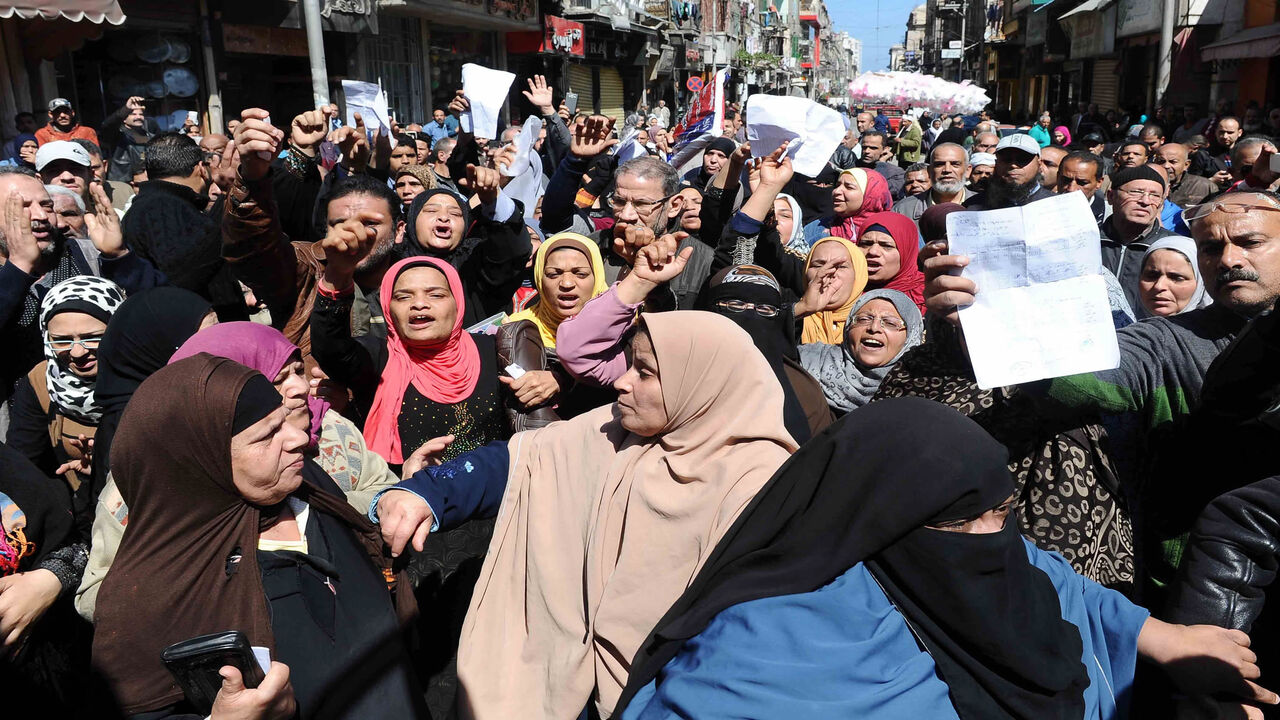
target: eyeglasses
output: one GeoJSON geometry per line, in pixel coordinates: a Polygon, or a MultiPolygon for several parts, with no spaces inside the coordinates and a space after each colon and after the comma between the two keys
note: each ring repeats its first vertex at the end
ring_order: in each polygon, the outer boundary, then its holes
{"type": "Polygon", "coordinates": [[[777,316],[780,312],[779,308],[771,305],[747,302],[729,299],[730,300],[721,300],[716,303],[717,307],[729,312],[740,313],[750,310],[763,317],[771,318],[777,316]]]}
{"type": "Polygon", "coordinates": [[[1221,212],[1229,214],[1241,214],[1256,210],[1280,212],[1280,206],[1249,203],[1236,200],[1219,200],[1187,207],[1182,213],[1183,222],[1189,226],[1193,221],[1202,219],[1215,212],[1221,212]]]}
{"type": "Polygon", "coordinates": [[[1134,200],[1144,200],[1149,199],[1155,202],[1163,201],[1164,195],[1162,191],[1148,191],[1133,189],[1121,189],[1117,191],[1121,196],[1134,200]]]}
{"type": "Polygon", "coordinates": [[[853,317],[852,322],[855,327],[871,327],[877,319],[881,326],[887,330],[898,331],[906,330],[906,325],[903,320],[889,316],[881,316],[860,314],[853,317]]]}
{"type": "Polygon", "coordinates": [[[50,349],[56,353],[70,352],[76,345],[80,345],[85,351],[95,351],[99,346],[103,336],[85,336],[87,337],[62,338],[46,341],[45,345],[50,349]]]}
{"type": "Polygon", "coordinates": [[[615,193],[610,193],[604,200],[615,212],[623,210],[628,204],[632,206],[638,214],[647,215],[669,200],[673,195],[666,196],[656,201],[639,201],[619,198],[615,193]]]}

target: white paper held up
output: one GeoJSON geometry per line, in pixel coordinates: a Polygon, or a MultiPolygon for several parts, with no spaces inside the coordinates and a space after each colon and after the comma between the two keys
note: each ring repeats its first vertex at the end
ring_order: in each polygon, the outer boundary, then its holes
{"type": "Polygon", "coordinates": [[[847,132],[840,112],[805,98],[756,94],[747,99],[747,137],[751,144],[753,158],[770,155],[784,142],[790,142],[786,154],[792,158],[795,173],[811,177],[815,176],[822,171],[847,132]]]}
{"type": "Polygon", "coordinates": [[[510,88],[516,77],[513,73],[492,69],[473,63],[465,63],[462,68],[463,93],[470,104],[470,121],[474,135],[482,138],[497,139],[497,125],[502,106],[506,99],[510,88]]]}
{"type": "Polygon", "coordinates": [[[342,84],[346,103],[346,125],[355,127],[354,113],[360,113],[367,130],[371,132],[380,127],[384,129],[384,134],[390,134],[390,122],[386,96],[377,84],[351,80],[343,80],[342,84]]]}
{"type": "Polygon", "coordinates": [[[946,218],[951,254],[968,256],[971,262],[962,272],[979,286],[974,304],[958,311],[978,386],[984,389],[1024,383],[1042,379],[1115,368],[1119,362],[1119,351],[1102,270],[1097,224],[1081,193],[1068,193],[1019,207],[990,211],[953,213],[946,218]]]}

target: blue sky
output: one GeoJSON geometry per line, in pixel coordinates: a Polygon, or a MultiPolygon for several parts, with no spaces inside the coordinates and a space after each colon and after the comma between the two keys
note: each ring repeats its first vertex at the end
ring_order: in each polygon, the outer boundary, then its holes
{"type": "Polygon", "coordinates": [[[910,11],[925,0],[826,0],[828,11],[836,31],[845,31],[863,42],[863,71],[888,69],[890,46],[903,41],[910,11]]]}

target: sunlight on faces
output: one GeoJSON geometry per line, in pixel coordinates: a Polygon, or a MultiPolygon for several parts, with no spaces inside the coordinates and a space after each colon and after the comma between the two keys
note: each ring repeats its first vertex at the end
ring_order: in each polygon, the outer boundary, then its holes
{"type": "Polygon", "coordinates": [[[1064,161],[1058,169],[1057,193],[1080,191],[1091,201],[1100,184],[1096,164],[1075,158],[1071,158],[1064,161]]]}
{"type": "Polygon", "coordinates": [[[851,174],[843,173],[839,178],[832,191],[833,211],[837,217],[850,217],[861,209],[864,197],[863,190],[851,174]]]}
{"type": "MultiPolygon", "coordinates": [[[[51,343],[62,341],[100,339],[106,330],[107,324],[88,314],[80,312],[61,312],[51,317],[48,322],[46,340],[51,343]]],[[[76,343],[68,351],[56,350],[59,366],[82,378],[95,378],[98,372],[97,357],[97,348],[87,349],[82,345],[76,343]]]]}
{"type": "Polygon", "coordinates": [[[840,242],[828,241],[819,244],[813,249],[808,268],[805,273],[807,285],[826,275],[835,267],[835,277],[840,283],[840,291],[823,310],[831,310],[838,309],[846,303],[853,291],[855,275],[852,260],[846,247],[840,242]]]}
{"type": "Polygon", "coordinates": [[[907,330],[904,325],[901,329],[891,329],[885,326],[880,318],[901,321],[902,319],[892,302],[882,299],[876,299],[868,302],[859,309],[851,322],[847,323],[846,337],[849,351],[857,362],[866,368],[878,368],[890,362],[902,348],[907,338],[907,330]],[[862,317],[876,318],[869,324],[860,324],[856,321],[862,317]]]}
{"type": "Polygon", "coordinates": [[[19,156],[21,160],[30,165],[34,165],[36,160],[36,156],[38,149],[38,142],[34,140],[26,140],[18,150],[19,156]]]}
{"type": "Polygon", "coordinates": [[[1159,316],[1168,316],[1176,314],[1184,308],[1194,294],[1196,285],[1194,272],[1189,260],[1178,251],[1167,249],[1161,249],[1150,254],[1143,265],[1139,281],[1141,300],[1143,305],[1151,314],[1159,316]]]}
{"type": "Polygon", "coordinates": [[[994,166],[990,165],[976,165],[972,167],[970,174],[970,182],[974,185],[978,185],[994,175],[994,166]]]}
{"type": "Polygon", "coordinates": [[[1041,181],[1044,186],[1052,188],[1056,186],[1057,178],[1061,163],[1067,152],[1063,149],[1051,147],[1046,147],[1041,150],[1041,156],[1040,160],[1041,170],[1041,181]]]}
{"type": "Polygon", "coordinates": [[[369,253],[356,267],[357,273],[373,267],[387,258],[391,251],[400,230],[392,220],[392,209],[383,197],[356,193],[331,200],[327,205],[327,225],[331,228],[363,212],[377,214],[380,218],[375,221],[366,221],[365,226],[375,229],[375,238],[373,247],[369,253]]]}
{"type": "Polygon", "coordinates": [[[1168,143],[1161,146],[1157,151],[1154,158],[1165,170],[1167,175],[1175,184],[1182,179],[1190,164],[1186,146],[1179,143],[1168,143]]]}
{"type": "Polygon", "coordinates": [[[457,320],[457,303],[448,285],[447,279],[441,271],[429,265],[409,267],[401,273],[394,283],[391,300],[390,311],[398,335],[406,344],[429,345],[441,344],[448,339],[457,320]]]}
{"type": "Polygon", "coordinates": [[[904,193],[907,195],[914,195],[929,189],[931,185],[930,179],[927,170],[919,170],[906,173],[904,184],[904,193]]]}
{"type": "Polygon", "coordinates": [[[590,298],[595,282],[590,260],[584,252],[571,245],[555,246],[547,256],[543,267],[542,290],[542,302],[547,302],[549,307],[562,317],[567,318],[575,316],[590,298]]]}
{"type": "Polygon", "coordinates": [[[692,188],[686,188],[678,194],[684,204],[681,217],[680,229],[693,234],[700,230],[702,224],[700,214],[703,199],[701,193],[692,188]]]}
{"type": "Polygon", "coordinates": [[[406,173],[398,177],[395,182],[394,191],[402,204],[408,205],[420,194],[426,189],[422,183],[418,178],[411,174],[406,173]]]}
{"type": "Polygon", "coordinates": [[[668,415],[664,403],[657,360],[650,335],[643,328],[635,334],[632,343],[632,365],[625,374],[614,383],[613,387],[620,393],[616,404],[622,427],[630,432],[643,437],[653,437],[661,433],[668,423],[668,415]]]}
{"type": "MultiPolygon", "coordinates": [[[[1280,294],[1280,212],[1260,211],[1228,214],[1220,210],[1192,223],[1192,235],[1196,242],[1201,273],[1207,291],[1215,302],[1243,315],[1252,316],[1271,308],[1280,294]]],[[[1241,191],[1233,196],[1234,201],[1275,208],[1275,203],[1265,196],[1241,191]]]]}
{"type": "Polygon", "coordinates": [[[886,233],[876,230],[872,230],[863,233],[857,240],[857,246],[866,254],[868,269],[868,281],[881,284],[887,283],[897,275],[901,268],[901,257],[893,238],[886,233]]]}
{"type": "Polygon", "coordinates": [[[613,192],[614,198],[618,201],[629,201],[620,208],[612,211],[615,222],[614,235],[621,236],[627,226],[647,226],[657,235],[663,234],[668,220],[677,216],[683,211],[684,199],[678,194],[674,196],[665,204],[659,203],[641,212],[635,203],[645,204],[659,202],[664,196],[661,180],[655,177],[638,177],[631,173],[617,175],[613,192]]]}
{"type": "Polygon", "coordinates": [[[774,200],[774,217],[780,241],[784,243],[790,239],[794,231],[794,212],[789,202],[784,198],[778,198],[774,200]]]}
{"type": "Polygon", "coordinates": [[[990,534],[1000,532],[1004,527],[1007,520],[1017,503],[1016,494],[1010,496],[1000,504],[973,518],[950,521],[933,526],[926,526],[931,529],[948,532],[971,534],[990,534]]]}
{"type": "Polygon", "coordinates": [[[1024,186],[1036,180],[1040,172],[1040,157],[1015,148],[1007,148],[997,152],[994,173],[997,177],[1020,186],[1024,186]]]}
{"type": "Polygon", "coordinates": [[[397,145],[391,152],[389,164],[389,170],[393,175],[400,170],[403,166],[416,163],[418,159],[418,153],[416,148],[416,144],[413,146],[407,144],[403,145],[397,145]]]}
{"type": "Polygon", "coordinates": [[[1149,225],[1158,219],[1163,202],[1165,188],[1161,183],[1150,180],[1134,180],[1127,183],[1122,187],[1110,191],[1114,212],[1124,220],[1135,225],[1149,225]],[[1135,197],[1135,193],[1142,193],[1135,197]]]}
{"type": "Polygon", "coordinates": [[[1148,150],[1146,146],[1140,143],[1130,143],[1118,149],[1115,159],[1115,164],[1117,169],[1136,167],[1146,163],[1148,158],[1148,150]]]}
{"type": "MultiPolygon", "coordinates": [[[[0,176],[0,212],[12,194],[17,193],[22,198],[24,212],[28,217],[33,236],[42,254],[47,256],[55,250],[54,239],[55,217],[53,201],[39,179],[17,174],[0,176]]],[[[8,247],[5,243],[3,249],[7,257],[8,247]]]]}
{"type": "Polygon", "coordinates": [[[282,501],[302,484],[303,453],[309,442],[308,433],[287,421],[287,410],[283,406],[235,435],[231,442],[231,459],[233,483],[241,497],[248,502],[260,506],[270,506],[282,501]]]}
{"type": "Polygon", "coordinates": [[[704,153],[703,160],[703,169],[709,175],[713,175],[719,172],[727,160],[727,155],[719,150],[709,150],[704,153]]]}
{"type": "Polygon", "coordinates": [[[456,197],[446,192],[440,192],[430,197],[422,207],[415,221],[418,243],[424,247],[439,251],[450,251],[456,248],[463,238],[465,219],[463,209],[456,197]]]}
{"type": "Polygon", "coordinates": [[[929,173],[933,184],[938,191],[948,194],[958,193],[962,189],[967,163],[967,156],[963,148],[955,145],[946,145],[933,151],[929,164],[929,173]]]}
{"type": "Polygon", "coordinates": [[[79,207],[74,199],[63,194],[51,195],[54,206],[54,212],[65,226],[77,237],[86,237],[86,223],[84,217],[84,213],[80,211],[79,207]]]}
{"type": "Polygon", "coordinates": [[[295,352],[272,381],[275,387],[282,397],[287,415],[287,421],[292,425],[308,433],[311,425],[311,415],[307,401],[310,388],[304,365],[299,352],[295,352]]]}

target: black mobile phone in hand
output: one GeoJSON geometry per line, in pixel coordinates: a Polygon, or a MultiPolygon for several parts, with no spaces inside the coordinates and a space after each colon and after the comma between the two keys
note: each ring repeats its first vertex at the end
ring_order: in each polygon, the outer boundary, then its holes
{"type": "Polygon", "coordinates": [[[571,115],[577,112],[578,98],[578,94],[574,92],[567,92],[565,98],[565,104],[567,109],[571,115]]]}
{"type": "Polygon", "coordinates": [[[170,645],[162,653],[162,661],[197,712],[206,715],[210,714],[222,681],[219,671],[222,667],[230,665],[240,670],[245,688],[257,688],[265,677],[247,637],[241,631],[226,631],[196,637],[170,645]]]}

